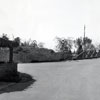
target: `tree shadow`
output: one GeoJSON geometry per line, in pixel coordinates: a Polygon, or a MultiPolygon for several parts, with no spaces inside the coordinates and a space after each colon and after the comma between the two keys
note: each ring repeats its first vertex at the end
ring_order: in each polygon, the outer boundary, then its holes
{"type": "Polygon", "coordinates": [[[24,91],[30,87],[36,80],[32,78],[32,76],[28,74],[24,73],[20,73],[19,71],[20,81],[18,82],[13,83],[15,82],[0,82],[0,88],[1,86],[0,90],[0,94],[4,93],[15,92],[20,91],[24,91]]]}

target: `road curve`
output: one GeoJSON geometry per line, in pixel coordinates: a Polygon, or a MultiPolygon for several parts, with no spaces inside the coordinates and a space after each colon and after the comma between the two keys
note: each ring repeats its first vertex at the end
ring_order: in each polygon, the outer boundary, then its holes
{"type": "Polygon", "coordinates": [[[100,100],[100,59],[94,59],[90,60],[85,60],[77,61],[63,62],[51,63],[47,63],[23,64],[19,64],[18,67],[19,71],[30,74],[31,75],[36,79],[36,80],[37,81],[24,91],[20,91],[7,93],[0,94],[0,100],[100,100]]]}

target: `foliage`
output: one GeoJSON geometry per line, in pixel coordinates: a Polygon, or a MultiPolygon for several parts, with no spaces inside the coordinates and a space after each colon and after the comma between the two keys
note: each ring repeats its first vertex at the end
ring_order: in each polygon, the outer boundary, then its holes
{"type": "Polygon", "coordinates": [[[92,43],[92,39],[91,39],[87,37],[83,38],[83,42],[86,46],[86,44],[91,44],[92,43]]]}
{"type": "MultiPolygon", "coordinates": [[[[57,42],[57,47],[56,45],[57,52],[53,51],[55,50],[45,48],[44,45],[45,44],[41,42],[39,43],[35,40],[28,39],[30,40],[22,42],[21,41],[20,37],[17,37],[12,40],[14,41],[12,41],[15,46],[16,44],[16,42],[18,47],[13,49],[14,57],[14,61],[17,62],[45,62],[50,61],[48,62],[56,61],[71,60],[73,55],[71,49],[72,51],[72,49],[75,44],[75,47],[77,50],[78,51],[73,54],[80,55],[76,58],[81,59],[83,58],[83,56],[86,58],[100,57],[100,46],[99,44],[96,48],[92,43],[92,39],[91,39],[87,37],[86,37],[82,39],[81,37],[76,39],[76,40],[73,41],[72,39],[66,38],[68,39],[64,38],[60,38],[58,37],[56,38],[57,42]],[[98,47],[98,53],[96,50],[98,47]],[[82,53],[83,51],[84,53],[84,54],[82,53]]],[[[6,51],[9,49],[4,50],[2,49],[0,50],[1,52],[0,51],[1,60],[3,56],[4,58],[2,59],[7,59],[4,61],[8,61],[7,56],[9,56],[9,52],[6,51]]],[[[8,34],[3,34],[2,37],[3,39],[8,40],[10,41],[7,35],[8,34]]]]}
{"type": "Polygon", "coordinates": [[[37,42],[38,41],[34,40],[30,43],[30,46],[34,47],[32,48],[37,48],[38,47],[37,42]]]}
{"type": "Polygon", "coordinates": [[[42,42],[41,41],[38,45],[39,48],[44,48],[44,43],[42,42]]]}
{"type": "Polygon", "coordinates": [[[82,45],[83,42],[81,36],[79,39],[78,37],[75,41],[74,39],[75,47],[80,47],[78,46],[82,45]]]}
{"type": "Polygon", "coordinates": [[[29,47],[30,46],[34,48],[37,48],[38,46],[37,41],[35,40],[32,41],[30,38],[28,41],[23,41],[25,42],[21,43],[21,46],[28,46],[29,47]]]}
{"type": "Polygon", "coordinates": [[[81,37],[79,38],[78,38],[75,40],[74,41],[76,47],[79,48],[77,47],[82,46],[83,48],[84,44],[86,46],[88,46],[92,44],[92,39],[91,39],[87,37],[86,37],[82,39],[82,37],[81,37]]]}
{"type": "Polygon", "coordinates": [[[8,38],[7,34],[3,33],[1,37],[2,38],[6,40],[9,40],[9,36],[8,38]]]}
{"type": "Polygon", "coordinates": [[[57,53],[50,49],[42,48],[36,48],[29,46],[31,47],[24,46],[23,47],[22,46],[20,50],[20,48],[16,51],[18,52],[14,54],[15,56],[14,57],[14,61],[19,62],[48,62],[46,61],[50,62],[57,61],[65,60],[62,58],[62,54],[61,53],[57,53]]]}
{"type": "Polygon", "coordinates": [[[71,51],[72,45],[72,40],[68,39],[62,38],[57,37],[56,40],[57,38],[57,43],[58,43],[56,47],[57,49],[57,51],[62,52],[67,52],[71,51]]]}
{"type": "MultiPolygon", "coordinates": [[[[78,38],[74,42],[77,49],[77,53],[79,56],[78,56],[78,59],[81,59],[84,58],[85,56],[88,55],[88,50],[96,50],[94,45],[92,44],[92,39],[89,38],[88,37],[86,37],[82,39],[82,37],[78,38]]],[[[91,51],[92,52],[92,51],[91,51]]],[[[94,52],[94,51],[93,52],[94,52]]],[[[91,53],[92,54],[92,53],[91,53]]]]}
{"type": "Polygon", "coordinates": [[[13,41],[18,43],[19,46],[21,43],[21,41],[20,37],[16,37],[16,39],[15,37],[13,41]]]}

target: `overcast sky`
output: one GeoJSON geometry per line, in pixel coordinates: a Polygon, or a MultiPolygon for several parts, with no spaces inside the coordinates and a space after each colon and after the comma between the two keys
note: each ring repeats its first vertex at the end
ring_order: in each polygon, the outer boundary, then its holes
{"type": "Polygon", "coordinates": [[[76,38],[82,36],[83,36],[83,32],[84,24],[86,25],[86,36],[87,36],[93,39],[93,42],[96,43],[100,42],[100,0],[0,0],[0,34],[5,33],[9,35],[10,36],[14,35],[15,37],[18,36],[22,38],[22,40],[35,39],[40,42],[40,41],[45,43],[45,46],[49,48],[53,48],[55,41],[54,41],[56,36],[61,37],[66,37],[64,38],[71,37],[76,38]]]}

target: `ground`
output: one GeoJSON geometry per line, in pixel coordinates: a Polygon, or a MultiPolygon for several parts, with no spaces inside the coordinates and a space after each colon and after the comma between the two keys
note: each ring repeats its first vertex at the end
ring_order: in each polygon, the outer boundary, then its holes
{"type": "MultiPolygon", "coordinates": [[[[92,59],[90,60],[71,61],[51,63],[44,63],[26,64],[20,64],[18,65],[18,69],[21,73],[22,72],[32,75],[32,76],[36,81],[30,86],[24,90],[22,91],[17,91],[6,93],[7,92],[0,94],[0,100],[100,100],[100,59],[92,59]]],[[[16,83],[13,87],[14,87],[18,88],[17,87],[16,83]]]]}

